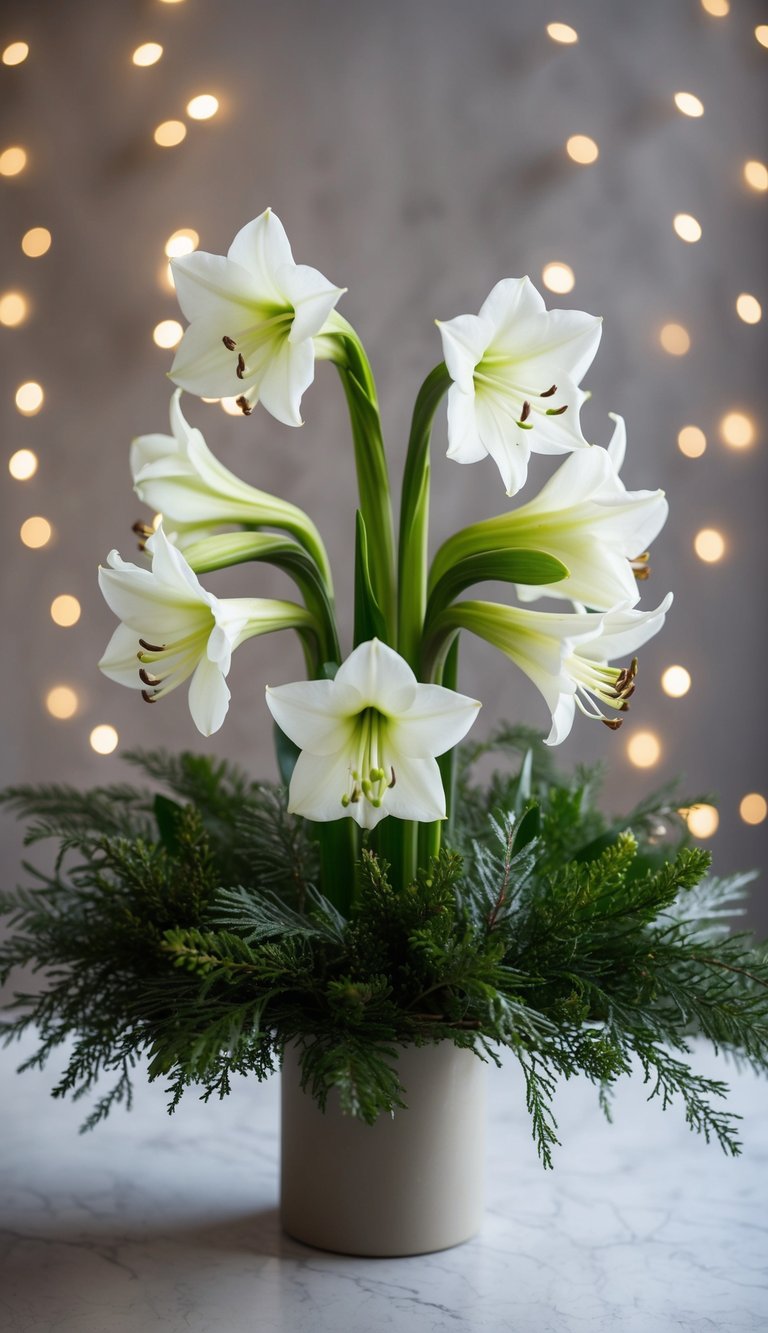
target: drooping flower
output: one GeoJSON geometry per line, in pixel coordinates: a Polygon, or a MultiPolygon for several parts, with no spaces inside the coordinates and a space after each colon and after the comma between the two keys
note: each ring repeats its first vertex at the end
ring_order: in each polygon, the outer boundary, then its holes
{"type": "Polygon", "coordinates": [[[503,515],[477,523],[451,537],[434,559],[433,581],[437,580],[453,560],[493,549],[537,549],[555,557],[568,567],[569,575],[554,585],[519,585],[517,591],[521,601],[532,601],[541,596],[565,598],[598,610],[607,610],[619,604],[635,605],[639,599],[638,581],[648,577],[647,549],[665,523],[669,507],[663,491],[627,491],[619,476],[627,436],[623,419],[611,413],[615,426],[608,450],[595,446],[575,451],[562,464],[532,501],[503,515]]]}
{"type": "Polygon", "coordinates": [[[601,336],[601,320],[582,311],[546,310],[543,299],[528,278],[503,280],[494,287],[477,315],[463,315],[439,324],[446,366],[453,381],[448,398],[448,457],[462,463],[473,463],[490,454],[500,471],[508,495],[514,495],[525,483],[530,452],[560,453],[587,446],[578,417],[585,396],[578,387],[593,359],[601,336]]]}
{"type": "Polygon", "coordinates": [[[420,684],[404,659],[377,638],[359,645],[341,666],[333,680],[307,681],[266,689],[267,704],[278,725],[301,750],[289,785],[289,811],[323,823],[350,815],[363,828],[373,828],[388,814],[404,820],[433,821],[446,817],[445,795],[436,757],[456,745],[470,729],[481,703],[438,685],[420,684]]]}
{"type": "Polygon", "coordinates": [[[107,603],[122,622],[115,631],[98,665],[105,675],[123,685],[140,690],[145,701],[156,702],[190,677],[189,706],[194,722],[203,735],[211,735],[221,727],[231,695],[226,682],[233,650],[248,638],[281,629],[312,627],[312,617],[303,608],[288,602],[251,598],[219,599],[203,588],[178,549],[169,542],[161,526],[147,543],[152,555],[152,570],[122,560],[116,550],[109,554],[107,567],[99,568],[99,585],[107,603]]]}
{"type": "MultiPolygon", "coordinates": [[[[322,541],[315,526],[301,509],[279,498],[250,486],[225,467],[211,452],[200,430],[189,425],[180,409],[181,390],[176,390],[170,404],[171,435],[154,434],[138,437],[131,445],[130,462],[136,495],[153,509],[162,513],[164,530],[182,550],[192,541],[197,541],[218,527],[229,524],[277,527],[292,533],[311,551],[330,585],[330,569],[322,541]]],[[[146,528],[143,535],[149,536],[152,529],[146,528]]]]}
{"type": "Polygon", "coordinates": [[[672,601],[671,592],[654,611],[642,611],[623,605],[602,613],[580,612],[557,614],[476,601],[456,602],[438,617],[437,630],[467,629],[501,650],[524,671],[541,692],[552,714],[552,726],[545,743],[552,746],[561,743],[570,734],[577,707],[585,716],[601,721],[614,730],[623,724],[621,716],[605,715],[605,707],[620,715],[626,711],[635,688],[638,661],[633,656],[625,667],[610,666],[611,659],[628,657],[660,630],[672,601]]]}
{"type": "Polygon", "coordinates": [[[315,350],[313,343],[344,290],[332,285],[315,268],[295,264],[288,239],[280,220],[268,209],[238,232],[225,257],[197,251],[171,261],[179,305],[190,323],[178,347],[170,375],[176,384],[200,396],[235,396],[246,416],[258,401],[283,424],[301,426],[300,404],[303,393],[314,379],[315,350]]]}

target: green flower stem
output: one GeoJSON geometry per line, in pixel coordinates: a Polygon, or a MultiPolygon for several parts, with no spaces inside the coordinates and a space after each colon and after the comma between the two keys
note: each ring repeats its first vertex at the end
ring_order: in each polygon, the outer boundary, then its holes
{"type": "Polygon", "coordinates": [[[418,866],[418,836],[419,824],[414,821],[403,821],[390,816],[380,823],[372,836],[372,842],[380,859],[387,862],[390,867],[390,880],[395,889],[402,891],[414,882],[418,866]]]}
{"type": "Polygon", "coordinates": [[[359,896],[359,872],[360,840],[358,827],[350,817],[326,823],[314,823],[308,822],[318,845],[320,857],[320,886],[323,893],[344,916],[348,917],[359,896]]]}
{"type": "MultiPolygon", "coordinates": [[[[442,755],[437,760],[441,775],[446,801],[446,820],[419,825],[419,838],[418,861],[420,867],[426,868],[431,857],[437,857],[440,851],[443,835],[450,846],[453,835],[457,748],[453,747],[442,755]]],[[[452,638],[436,682],[455,691],[458,683],[458,662],[459,634],[455,633],[452,638]]]]}
{"type": "Polygon", "coordinates": [[[438,405],[451,382],[446,366],[442,363],[431,372],[420,389],[414,409],[402,487],[398,565],[399,608],[398,651],[418,674],[420,651],[427,595],[428,535],[430,466],[429,449],[433,420],[438,405]]]}
{"type": "Polygon", "coordinates": [[[334,311],[326,341],[330,356],[337,366],[347,400],[353,436],[360,506],[368,537],[372,588],[387,628],[387,643],[396,646],[396,602],[393,525],[390,486],[375,384],[368,359],[360,339],[350,324],[334,311]]]}
{"type": "Polygon", "coordinates": [[[273,564],[291,576],[301,592],[306,608],[313,618],[314,646],[307,649],[309,674],[316,677],[321,674],[324,663],[340,663],[341,655],[332,599],[322,573],[315,562],[299,544],[290,538],[255,532],[240,532],[205,538],[187,547],[183,554],[195,573],[202,574],[249,561],[259,561],[273,564]]]}

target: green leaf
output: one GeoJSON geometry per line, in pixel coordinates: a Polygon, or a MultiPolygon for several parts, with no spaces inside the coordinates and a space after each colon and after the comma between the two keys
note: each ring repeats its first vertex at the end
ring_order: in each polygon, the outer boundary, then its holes
{"type": "Polygon", "coordinates": [[[387,642],[387,631],[383,616],[374,593],[370,573],[367,530],[362,513],[357,510],[356,518],[355,573],[354,618],[354,643],[355,647],[374,638],[387,642]]]}
{"type": "Polygon", "coordinates": [[[521,817],[517,825],[512,846],[512,856],[521,851],[539,835],[541,822],[539,805],[535,803],[530,806],[521,817]]]}
{"type": "Polygon", "coordinates": [[[301,749],[293,743],[275,722],[273,729],[275,751],[281,779],[286,787],[289,785],[301,749]]]}
{"type": "Polygon", "coordinates": [[[180,851],[179,833],[180,822],[184,814],[184,806],[161,794],[154,796],[153,811],[156,821],[161,842],[168,852],[176,856],[180,851]]]}
{"type": "Polygon", "coordinates": [[[571,573],[565,564],[550,554],[532,549],[495,549],[465,557],[449,568],[436,584],[430,596],[427,611],[427,620],[431,619],[452,602],[456,596],[472,585],[490,580],[531,585],[546,585],[559,582],[571,573]]]}

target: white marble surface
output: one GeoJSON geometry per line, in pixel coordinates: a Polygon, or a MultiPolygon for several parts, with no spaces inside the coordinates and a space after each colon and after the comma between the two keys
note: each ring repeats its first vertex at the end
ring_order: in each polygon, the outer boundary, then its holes
{"type": "MultiPolygon", "coordinates": [[[[354,1259],[313,1251],[281,1235],[277,1214],[278,1086],[240,1085],[226,1102],[205,1107],[190,1096],[171,1120],[165,1115],[162,1089],[140,1086],[132,1113],[116,1112],[105,1126],[86,1137],[76,1134],[82,1108],[47,1099],[54,1072],[13,1077],[19,1047],[1,1054],[0,1329],[5,1333],[293,1333],[462,1333],[645,1333],[764,1330],[768,1324],[768,1089],[750,1075],[732,1076],[731,1108],[743,1114],[744,1156],[732,1161],[688,1132],[681,1114],[645,1105],[642,1084],[626,1085],[616,1103],[616,1124],[605,1127],[588,1085],[566,1084],[559,1098],[559,1121],[564,1144],[552,1174],[540,1169],[532,1149],[515,1066],[491,1074],[488,1212],[481,1236],[463,1247],[431,1256],[393,1260],[354,1259]]],[[[723,1066],[703,1054],[698,1067],[713,1073],[723,1066]]]]}

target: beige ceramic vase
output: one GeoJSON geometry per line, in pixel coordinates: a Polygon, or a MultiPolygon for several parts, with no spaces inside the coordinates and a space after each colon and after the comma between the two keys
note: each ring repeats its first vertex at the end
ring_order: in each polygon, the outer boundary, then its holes
{"type": "Polygon", "coordinates": [[[284,1231],[308,1245],[348,1254],[374,1256],[404,1256],[441,1250],[461,1243],[477,1233],[482,1220],[485,1128],[485,1064],[472,1053],[446,1041],[437,1045],[401,1047],[399,1070],[407,1108],[391,1117],[381,1115],[373,1126],[341,1114],[336,1098],[329,1098],[325,1114],[300,1087],[298,1058],[293,1047],[286,1051],[282,1076],[281,1215],[284,1231]]]}

